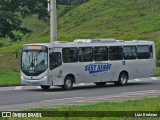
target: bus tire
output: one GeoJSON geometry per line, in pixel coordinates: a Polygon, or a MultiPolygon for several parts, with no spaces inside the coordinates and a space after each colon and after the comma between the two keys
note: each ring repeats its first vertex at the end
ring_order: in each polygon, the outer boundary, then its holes
{"type": "Polygon", "coordinates": [[[98,86],[105,86],[106,84],[106,82],[96,82],[94,83],[98,86]]]}
{"type": "Polygon", "coordinates": [[[64,85],[61,87],[65,90],[69,90],[72,89],[73,85],[73,81],[72,77],[68,76],[67,76],[64,81],[64,85]]]}
{"type": "Polygon", "coordinates": [[[39,86],[44,90],[48,90],[50,87],[51,86],[39,86]]]}
{"type": "Polygon", "coordinates": [[[123,72],[121,73],[120,74],[117,82],[116,80],[114,83],[116,86],[121,86],[126,85],[128,81],[128,77],[127,73],[123,72]]]}

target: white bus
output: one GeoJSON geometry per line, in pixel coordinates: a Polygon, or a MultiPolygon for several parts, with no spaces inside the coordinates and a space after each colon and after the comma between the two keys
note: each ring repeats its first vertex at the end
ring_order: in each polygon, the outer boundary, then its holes
{"type": "Polygon", "coordinates": [[[72,88],[74,83],[76,84],[83,83],[93,83],[103,86],[108,82],[112,82],[116,85],[126,85],[129,79],[142,78],[148,77],[155,76],[155,45],[153,41],[141,41],[137,40],[127,41],[111,39],[78,39],[73,42],[57,42],[45,44],[28,44],[24,45],[22,49],[21,72],[21,83],[24,84],[39,86],[43,89],[48,89],[52,86],[61,86],[63,89],[67,90],[72,88]]]}

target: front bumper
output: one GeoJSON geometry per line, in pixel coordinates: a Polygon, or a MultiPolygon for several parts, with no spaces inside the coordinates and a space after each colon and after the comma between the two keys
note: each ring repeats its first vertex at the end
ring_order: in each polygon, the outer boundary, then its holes
{"type": "Polygon", "coordinates": [[[48,82],[48,80],[44,78],[38,80],[30,79],[21,79],[21,84],[28,85],[40,86],[43,85],[49,85],[48,82]]]}

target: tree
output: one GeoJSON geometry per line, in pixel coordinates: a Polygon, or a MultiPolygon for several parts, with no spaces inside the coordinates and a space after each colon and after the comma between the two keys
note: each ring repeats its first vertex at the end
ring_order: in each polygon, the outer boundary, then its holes
{"type": "Polygon", "coordinates": [[[28,16],[30,16],[34,14],[38,15],[39,20],[40,19],[46,20],[50,17],[49,16],[47,9],[47,0],[12,0],[0,0],[0,33],[0,37],[4,37],[2,38],[9,37],[14,41],[22,39],[21,38],[21,36],[17,33],[25,34],[31,32],[31,31],[26,28],[22,27],[21,28],[22,19],[28,16]]]}
{"type": "Polygon", "coordinates": [[[89,1],[90,0],[57,0],[57,4],[66,5],[73,5],[77,6],[89,1]]]}
{"type": "MultiPolygon", "coordinates": [[[[38,15],[38,17],[39,19],[48,20],[49,16],[47,9],[47,0],[0,0],[0,37],[4,37],[2,38],[9,37],[14,41],[19,40],[21,40],[21,35],[18,33],[20,33],[23,35],[27,33],[32,32],[26,28],[22,27],[21,26],[23,17],[24,18],[30,16],[34,14],[38,15]]],[[[88,1],[89,0],[57,0],[58,5],[59,4],[68,5],[73,4],[71,5],[76,5],[76,6],[88,1]]]]}
{"type": "Polygon", "coordinates": [[[14,41],[22,39],[20,38],[22,37],[18,34],[14,32],[17,31],[18,31],[22,33],[23,34],[25,34],[31,32],[31,31],[23,27],[20,27],[20,26],[22,22],[19,18],[18,15],[11,13],[13,12],[1,11],[0,14],[0,22],[1,20],[0,25],[0,37],[3,37],[4,38],[8,36],[9,37],[14,41]]]}
{"type": "Polygon", "coordinates": [[[47,4],[47,0],[1,0],[0,3],[0,10],[9,11],[20,13],[22,17],[25,17],[29,15],[37,14],[39,18],[42,18],[40,19],[48,17],[47,4]]]}
{"type": "Polygon", "coordinates": [[[77,6],[89,1],[90,0],[72,0],[71,4],[77,6]]]}
{"type": "Polygon", "coordinates": [[[64,5],[70,5],[72,0],[57,0],[57,4],[64,5]]]}

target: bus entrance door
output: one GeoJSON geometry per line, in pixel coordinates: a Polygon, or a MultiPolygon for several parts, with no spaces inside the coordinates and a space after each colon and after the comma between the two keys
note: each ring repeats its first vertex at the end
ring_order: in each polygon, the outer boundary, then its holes
{"type": "Polygon", "coordinates": [[[53,85],[62,85],[63,84],[62,81],[62,75],[61,64],[62,66],[61,53],[59,52],[51,52],[49,56],[50,56],[50,75],[49,73],[50,77],[51,80],[53,85]]]}

